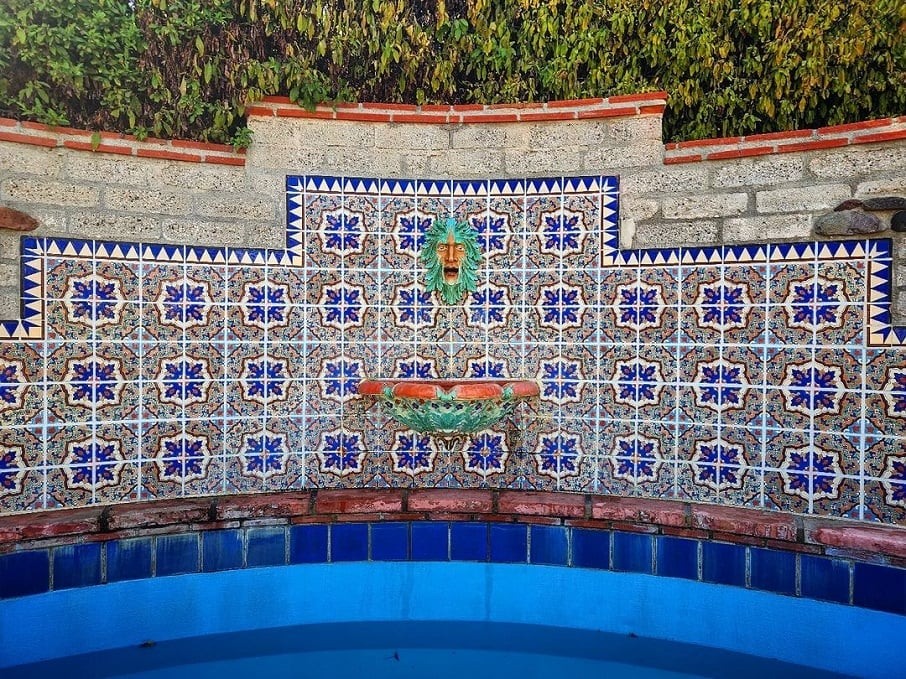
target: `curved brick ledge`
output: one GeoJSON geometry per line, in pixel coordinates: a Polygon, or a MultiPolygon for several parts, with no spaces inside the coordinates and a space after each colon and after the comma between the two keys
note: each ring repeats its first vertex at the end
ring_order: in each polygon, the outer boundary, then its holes
{"type": "Polygon", "coordinates": [[[901,116],[826,127],[737,137],[706,139],[665,144],[664,164],[677,164],[697,162],[708,160],[719,160],[817,150],[906,139],[906,116],[901,116]]]}
{"type": "Polygon", "coordinates": [[[494,490],[402,489],[356,490],[327,490],[144,502],[92,508],[30,513],[0,517],[0,554],[79,542],[104,541],[147,534],[160,534],[266,525],[292,525],[310,523],[429,521],[477,521],[556,525],[692,538],[844,558],[906,567],[906,530],[831,519],[813,518],[768,511],[671,501],[560,493],[494,490]]]}
{"type": "MultiPolygon", "coordinates": [[[[307,110],[293,103],[286,97],[268,97],[247,107],[246,114],[254,116],[386,123],[449,124],[545,122],[614,118],[664,113],[668,98],[666,91],[562,101],[484,105],[417,105],[377,103],[359,103],[316,106],[315,110],[307,110]]],[[[665,144],[664,164],[679,164],[818,150],[906,139],[906,115],[824,127],[754,135],[675,142],[665,144]]],[[[236,151],[227,145],[181,140],[148,139],[141,141],[130,135],[102,132],[98,134],[85,130],[0,118],[0,140],[53,148],[61,148],[180,161],[245,166],[245,150],[236,151]]]]}
{"type": "Polygon", "coordinates": [[[249,115],[276,117],[395,123],[440,124],[498,123],[519,122],[540,122],[621,117],[664,112],[668,95],[665,91],[587,99],[554,101],[539,103],[519,103],[484,105],[417,105],[377,103],[364,103],[321,105],[310,111],[292,103],[288,97],[267,97],[261,102],[248,106],[246,110],[249,115]]]}
{"type": "Polygon", "coordinates": [[[96,132],[66,127],[56,127],[38,123],[0,118],[0,140],[52,148],[65,148],[93,152],[190,162],[240,166],[245,166],[245,150],[236,151],[228,145],[182,140],[169,140],[150,138],[140,141],[134,136],[116,133],[96,132]]]}

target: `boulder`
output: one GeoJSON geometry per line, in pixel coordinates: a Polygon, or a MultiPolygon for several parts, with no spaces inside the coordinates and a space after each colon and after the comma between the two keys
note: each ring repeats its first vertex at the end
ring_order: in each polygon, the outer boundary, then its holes
{"type": "Polygon", "coordinates": [[[862,201],[862,209],[870,211],[881,211],[906,210],[906,198],[898,196],[885,196],[881,197],[875,197],[867,198],[862,201]]]}
{"type": "Polygon", "coordinates": [[[862,201],[857,199],[847,199],[835,207],[833,211],[839,211],[856,209],[862,207],[862,201]]]}
{"type": "Polygon", "coordinates": [[[6,229],[18,231],[31,231],[39,226],[39,222],[34,218],[22,212],[6,207],[0,206],[0,229],[6,229]]]}
{"type": "Polygon", "coordinates": [[[815,221],[814,230],[816,234],[824,236],[843,236],[869,234],[884,231],[886,227],[881,220],[875,215],[855,209],[849,210],[835,211],[820,217],[815,221]]]}
{"type": "Polygon", "coordinates": [[[902,210],[894,214],[891,219],[891,229],[896,232],[906,232],[906,210],[902,210]]]}

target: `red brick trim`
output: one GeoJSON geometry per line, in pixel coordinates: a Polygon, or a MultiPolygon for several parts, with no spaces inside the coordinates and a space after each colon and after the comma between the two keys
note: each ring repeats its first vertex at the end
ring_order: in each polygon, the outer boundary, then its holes
{"type": "Polygon", "coordinates": [[[777,154],[814,151],[863,144],[887,142],[906,139],[906,116],[901,116],[818,128],[752,135],[748,136],[685,141],[665,145],[664,164],[676,164],[714,160],[720,160],[777,154]],[[697,153],[689,153],[693,148],[697,153]]]}
{"type": "Polygon", "coordinates": [[[705,158],[700,154],[688,154],[690,155],[665,156],[663,162],[666,165],[699,162],[705,158]]]}
{"type": "Polygon", "coordinates": [[[234,151],[231,146],[186,140],[169,140],[150,138],[141,141],[130,135],[102,132],[98,133],[66,127],[56,127],[28,121],[18,121],[7,118],[0,118],[0,140],[48,148],[64,148],[82,151],[190,162],[241,166],[245,165],[245,151],[234,151]]]}
{"type": "Polygon", "coordinates": [[[372,103],[321,105],[310,111],[290,103],[285,97],[268,97],[245,108],[248,116],[302,118],[395,123],[434,124],[506,123],[519,122],[540,122],[662,114],[666,105],[667,95],[663,91],[639,94],[545,102],[495,104],[487,105],[416,105],[388,103],[372,103]]]}
{"type": "Polygon", "coordinates": [[[269,525],[361,521],[486,521],[575,526],[668,535],[769,547],[805,553],[830,554],[906,566],[906,528],[810,517],[755,509],[718,506],[679,501],[561,493],[498,490],[410,489],[354,489],[225,496],[215,498],[155,501],[101,507],[38,512],[0,517],[0,553],[87,540],[100,541],[142,534],[157,534],[253,525],[265,519],[269,525]]]}
{"type": "MultiPolygon", "coordinates": [[[[319,106],[310,111],[290,102],[287,97],[268,97],[245,108],[249,116],[388,123],[433,124],[450,124],[540,122],[615,118],[663,114],[668,99],[665,91],[538,103],[430,105],[417,105],[389,103],[354,103],[319,106]]],[[[890,142],[906,139],[906,115],[819,128],[733,137],[684,141],[665,144],[664,164],[668,165],[820,150],[862,144],[890,142]]],[[[233,151],[231,146],[184,140],[167,140],[151,138],[139,141],[134,136],[101,132],[99,145],[93,132],[66,127],[54,127],[38,123],[0,118],[0,140],[51,148],[61,147],[92,152],[157,158],[179,161],[241,166],[245,164],[245,151],[233,151]]]]}

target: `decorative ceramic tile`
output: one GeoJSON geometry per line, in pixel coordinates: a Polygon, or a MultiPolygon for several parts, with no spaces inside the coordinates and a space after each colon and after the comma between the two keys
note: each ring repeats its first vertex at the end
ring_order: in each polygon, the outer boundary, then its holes
{"type": "Polygon", "coordinates": [[[217,248],[30,237],[22,240],[22,318],[0,322],[0,354],[0,413],[5,424],[0,453],[0,512],[142,499],[310,487],[411,486],[528,488],[669,497],[897,523],[906,521],[900,474],[906,406],[906,329],[890,327],[892,245],[882,240],[619,251],[617,178],[591,177],[493,181],[385,180],[310,176],[287,178],[287,249],[217,248]],[[521,378],[539,381],[541,398],[522,404],[514,417],[451,448],[438,439],[402,429],[381,406],[357,397],[356,383],[371,376],[410,378],[521,378]],[[474,288],[450,305],[429,289],[425,265],[419,258],[429,226],[451,216],[474,228],[482,255],[474,288]]]}

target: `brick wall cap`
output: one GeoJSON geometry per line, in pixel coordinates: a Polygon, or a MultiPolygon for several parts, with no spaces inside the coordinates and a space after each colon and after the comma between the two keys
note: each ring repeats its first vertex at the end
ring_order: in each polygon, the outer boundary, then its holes
{"type": "Polygon", "coordinates": [[[879,553],[906,559],[906,533],[903,529],[874,526],[869,527],[865,526],[845,525],[841,526],[815,526],[807,527],[805,533],[806,542],[832,547],[862,552],[879,553]]]}
{"type": "Polygon", "coordinates": [[[276,517],[300,516],[310,513],[311,493],[307,492],[291,492],[278,494],[270,493],[245,496],[241,495],[217,498],[215,502],[215,515],[218,520],[276,517]]]}
{"type": "Polygon", "coordinates": [[[798,533],[797,520],[795,516],[780,513],[754,509],[701,505],[691,505],[691,526],[716,532],[788,541],[796,541],[798,533]]]}
{"type": "Polygon", "coordinates": [[[315,506],[317,512],[326,514],[371,513],[397,512],[402,511],[403,501],[403,491],[399,489],[345,489],[341,490],[319,490],[316,495],[315,506]]]}
{"type": "Polygon", "coordinates": [[[465,513],[479,512],[484,513],[489,513],[493,511],[493,494],[492,490],[474,489],[418,489],[409,491],[408,498],[408,510],[413,511],[465,513]]]}
{"type": "Polygon", "coordinates": [[[687,507],[683,502],[668,500],[649,500],[637,498],[609,497],[595,497],[592,501],[592,518],[615,521],[640,522],[678,527],[686,525],[687,521],[687,507]]]}
{"type": "Polygon", "coordinates": [[[865,525],[853,521],[795,515],[759,509],[696,504],[685,501],[602,496],[554,492],[480,489],[373,489],[363,488],[149,501],[101,507],[56,510],[0,516],[0,554],[29,545],[44,546],[253,525],[270,519],[275,525],[359,521],[414,521],[421,520],[513,522],[522,524],[535,523],[648,533],[760,546],[809,553],[846,556],[880,563],[906,564],[906,527],[865,525]]]}
{"type": "Polygon", "coordinates": [[[556,516],[577,518],[585,516],[585,495],[556,492],[508,491],[500,491],[498,502],[498,511],[507,514],[519,514],[556,516]]]}
{"type": "Polygon", "coordinates": [[[171,524],[186,524],[192,522],[203,522],[209,520],[212,504],[210,499],[181,499],[150,502],[131,503],[122,505],[110,505],[105,512],[108,530],[120,530],[130,528],[160,526],[171,524]]]}

